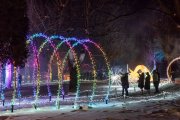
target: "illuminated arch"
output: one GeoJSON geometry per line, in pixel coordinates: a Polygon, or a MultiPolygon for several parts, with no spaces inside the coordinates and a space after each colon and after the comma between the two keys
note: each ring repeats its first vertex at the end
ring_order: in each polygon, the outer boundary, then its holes
{"type": "MultiPolygon", "coordinates": [[[[92,41],[86,39],[85,41],[88,43],[90,43],[94,44],[94,46],[100,50],[103,55],[108,69],[109,83],[108,82],[109,85],[106,97],[107,99],[110,91],[111,84],[110,73],[110,67],[109,63],[107,59],[107,57],[105,53],[101,47],[96,43],[92,41]]],[[[47,43],[45,42],[51,41],[51,40],[56,38],[57,36],[51,36],[50,38],[46,38],[46,41],[40,46],[43,46],[47,43]]],[[[41,33],[38,34],[34,34],[31,38],[30,36],[31,39],[35,37],[42,37],[47,36],[41,33]]],[[[73,41],[77,40],[76,41],[78,40],[75,38],[65,38],[61,36],[58,36],[59,37],[62,39],[70,40],[71,42],[71,40],[73,41]]],[[[39,51],[41,51],[43,47],[40,47],[39,51]]],[[[28,40],[29,43],[31,40],[28,40]]],[[[38,96],[37,94],[36,96],[38,96]]]]}
{"type": "Polygon", "coordinates": [[[89,43],[93,44],[96,48],[98,48],[103,55],[103,56],[105,60],[106,65],[108,70],[108,75],[109,79],[108,82],[109,80],[108,86],[109,84],[108,88],[106,98],[105,97],[106,100],[110,98],[108,98],[109,96],[112,82],[111,79],[111,74],[110,63],[109,62],[106,54],[101,46],[94,42],[89,39],[88,39],[84,42],[89,43]]]}
{"type": "MultiPolygon", "coordinates": [[[[51,46],[53,46],[55,52],[57,52],[57,51],[54,47],[56,46],[52,45],[52,42],[51,41],[56,38],[61,38],[59,39],[63,41],[61,43],[63,44],[65,41],[66,43],[70,49],[73,51],[73,55],[76,61],[75,60],[76,64],[78,73],[77,78],[78,76],[78,80],[80,80],[80,75],[81,77],[80,72],[80,68],[78,64],[79,64],[77,56],[70,44],[67,43],[68,41],[72,39],[77,41],[77,39],[73,38],[65,38],[62,36],[57,36],[59,37],[55,36],[51,36],[50,38],[45,35],[41,33],[37,34],[35,34],[30,37],[31,40],[28,40],[28,43],[32,42],[35,37],[44,37],[46,39],[45,42],[43,42],[39,48],[39,52],[37,54],[38,58],[37,56],[38,59],[39,55],[42,51],[42,50],[46,44],[47,43],[49,42],[50,44],[51,42],[51,46]],[[65,40],[66,39],[67,39],[69,40],[65,40]]],[[[57,63],[58,67],[58,80],[59,78],[58,82],[58,86],[57,101],[55,102],[59,102],[60,98],[59,99],[60,95],[61,83],[60,79],[61,80],[59,76],[61,76],[60,69],[60,65],[61,64],[57,63]]],[[[49,81],[48,83],[48,90],[50,93],[49,81]]],[[[76,94],[79,94],[79,90],[78,89],[76,94]]],[[[39,89],[37,89],[37,93],[39,93],[39,89]]],[[[38,83],[40,83],[40,81],[38,78],[38,83]]],[[[60,59],[57,60],[60,61],[60,59]]],[[[39,86],[41,85],[39,84],[38,84],[39,86]]],[[[38,94],[35,95],[38,96],[38,94]]],[[[39,88],[38,86],[37,88],[39,88]]],[[[77,88],[79,88],[78,86],[77,88]]],[[[59,105],[59,103],[57,104],[59,105]]],[[[59,108],[59,106],[57,107],[59,108]]],[[[38,64],[39,66],[39,63],[38,64]]],[[[50,75],[51,77],[51,74],[50,75]]],[[[37,102],[37,99],[36,100],[37,102]]]]}
{"type": "MultiPolygon", "coordinates": [[[[101,46],[96,43],[88,39],[84,39],[84,40],[79,40],[82,42],[83,41],[84,45],[86,43],[90,43],[94,45],[99,51],[100,49],[101,54],[102,53],[105,60],[106,65],[108,70],[109,84],[108,82],[109,87],[107,91],[106,99],[107,98],[108,98],[111,86],[111,79],[110,75],[111,71],[110,69],[110,65],[105,52],[104,51],[101,47],[99,47],[101,46]]],[[[51,36],[50,39],[59,39],[57,38],[61,39],[64,37],[61,36],[55,35],[57,36],[51,36]]],[[[68,38],[65,40],[74,41],[79,41],[77,39],[73,37],[74,38],[68,38]]],[[[62,43],[61,43],[57,46],[60,47],[62,43]]]]}
{"type": "MultiPolygon", "coordinates": [[[[48,43],[50,43],[52,48],[53,47],[54,50],[56,48],[55,45],[52,43],[51,39],[49,37],[46,37],[45,42],[42,43],[40,46],[38,51],[38,59],[45,45],[48,43]]],[[[58,51],[55,51],[55,55],[57,60],[58,72],[60,68],[61,60],[60,60],[59,54],[58,54],[58,51]]],[[[49,81],[52,78],[52,75],[50,75],[50,78],[48,78],[46,82],[47,82],[48,96],[51,96],[51,90],[50,90],[49,81]]],[[[48,65],[48,68],[49,68],[49,65],[48,65]]],[[[58,77],[58,78],[60,78],[58,77]]],[[[60,79],[59,80],[60,80],[60,79]]]]}
{"type": "MultiPolygon", "coordinates": [[[[79,44],[82,44],[84,48],[88,53],[89,57],[91,61],[93,72],[93,76],[94,78],[93,83],[93,87],[92,94],[90,98],[91,102],[92,102],[95,92],[96,86],[97,77],[96,79],[97,76],[95,62],[91,52],[89,50],[88,45],[87,47],[84,43],[83,45],[83,41],[79,41],[75,43],[72,45],[72,49],[73,48],[79,44]]],[[[64,65],[65,67],[65,62],[67,61],[68,55],[71,49],[69,49],[64,58],[62,63],[62,67],[61,71],[63,71],[61,73],[63,73],[64,65]]],[[[77,91],[79,91],[80,83],[79,85],[80,80],[79,82],[78,80],[77,85],[78,83],[77,87],[77,91]]],[[[79,93],[76,94],[75,103],[76,103],[78,97],[79,93]]],[[[50,57],[53,59],[54,54],[50,57]]],[[[62,74],[61,75],[61,80],[62,78],[62,74]]],[[[57,48],[58,50],[58,46],[57,44],[57,48]]]]}
{"type": "MultiPolygon", "coordinates": [[[[66,43],[67,46],[72,50],[74,58],[75,58],[76,67],[77,71],[77,78],[79,82],[80,80],[80,76],[81,76],[79,63],[78,58],[75,52],[73,47],[72,47],[70,43],[67,42],[70,41],[79,41],[75,38],[64,38],[63,36],[59,36],[56,35],[52,36],[48,39],[51,41],[56,39],[63,40],[60,42],[60,46],[65,43],[66,43]]],[[[58,80],[59,78],[58,83],[58,87],[57,98],[56,102],[58,106],[59,109],[60,101],[59,103],[60,99],[60,93],[61,93],[60,89],[61,91],[62,77],[61,77],[62,75],[60,67],[60,64],[58,64],[58,80]]],[[[50,80],[52,77],[52,73],[51,64],[53,59],[52,57],[50,59],[49,68],[50,80]]],[[[47,39],[41,46],[40,48],[43,48],[44,46],[48,41],[47,39]]],[[[56,48],[54,48],[53,56],[54,54],[55,53],[56,53],[58,49],[56,48]]],[[[76,95],[79,95],[79,90],[77,90],[76,93],[76,95]]],[[[77,88],[79,88],[78,86],[77,88]]]]}
{"type": "MultiPolygon", "coordinates": [[[[55,52],[57,52],[56,48],[55,50],[55,45],[53,45],[51,41],[57,37],[55,36],[51,36],[50,38],[44,34],[40,33],[36,34],[35,34],[29,37],[29,41],[28,39],[27,43],[31,43],[32,42],[34,38],[41,37],[45,38],[46,39],[44,43],[40,45],[42,46],[39,47],[39,50],[37,54],[38,57],[44,47],[46,43],[49,43],[47,42],[51,43],[51,45],[54,49],[55,52]]],[[[77,56],[70,44],[67,43],[67,40],[64,39],[66,39],[70,40],[73,39],[73,41],[76,40],[76,41],[78,40],[74,38],[65,38],[62,36],[58,36],[59,39],[60,37],[60,41],[61,39],[63,44],[65,41],[68,46],[73,52],[74,58],[76,58],[76,64],[77,68],[76,66],[78,73],[78,79],[80,79],[80,71],[79,71],[80,69],[78,64],[79,64],[77,56]]],[[[58,80],[59,78],[58,83],[59,84],[58,87],[59,88],[58,90],[57,97],[58,95],[57,99],[57,102],[59,102],[59,98],[61,86],[60,82],[61,83],[60,79],[61,80],[59,77],[61,73],[60,72],[60,64],[58,63],[57,62],[58,66],[58,80]]],[[[39,89],[38,89],[40,85],[40,79],[38,79],[38,83],[36,97],[36,102],[38,97],[39,91],[39,89]]],[[[49,82],[48,84],[48,91],[50,91],[49,82]]],[[[39,66],[39,62],[38,64],[38,68],[41,68],[39,66]]],[[[41,71],[39,69],[38,69],[38,71],[41,71]]],[[[60,59],[57,60],[60,61],[60,59]]],[[[37,72],[39,73],[41,72],[39,72],[37,72]]]]}
{"type": "Polygon", "coordinates": [[[12,97],[11,104],[14,105],[16,97],[16,89],[17,85],[16,84],[17,80],[16,82],[17,78],[16,80],[17,72],[17,68],[14,66],[13,70],[14,68],[14,79],[13,92],[12,97]]]}
{"type": "Polygon", "coordinates": [[[169,64],[167,68],[167,75],[169,82],[171,82],[171,78],[169,72],[170,66],[175,62],[179,60],[180,60],[180,56],[172,60],[169,64]]]}
{"type": "MultiPolygon", "coordinates": [[[[92,56],[92,54],[89,50],[87,46],[84,43],[83,45],[84,41],[85,40],[78,40],[75,38],[69,38],[59,43],[54,51],[58,51],[57,50],[62,46],[62,44],[66,42],[67,44],[69,41],[73,41],[77,42],[73,44],[72,48],[70,48],[64,58],[64,59],[62,63],[62,67],[61,72],[59,72],[60,74],[60,78],[58,79],[62,79],[62,74],[64,67],[66,61],[69,53],[71,49],[75,47],[76,45],[81,44],[82,44],[85,50],[87,51],[91,61],[91,63],[93,67],[93,78],[94,76],[93,85],[93,90],[92,95],[90,99],[92,102],[95,91],[96,81],[96,75],[97,77],[95,66],[95,62],[92,56]]],[[[79,93],[80,89],[79,91],[80,85],[80,79],[78,79],[77,84],[77,88],[75,100],[75,105],[77,101],[77,100],[79,96],[79,93]]],[[[60,36],[52,36],[50,37],[51,41],[53,39],[62,39],[62,37],[60,36]]],[[[54,56],[54,52],[53,53],[50,59],[49,65],[51,65],[52,61],[54,56]]],[[[59,92],[58,90],[58,95],[57,99],[59,99],[59,92]]],[[[51,66],[50,67],[50,74],[51,72],[51,66]]],[[[74,58],[76,57],[73,54],[74,58]]],[[[60,88],[60,84],[59,82],[59,86],[60,88]]],[[[77,76],[80,76],[80,72],[79,75],[77,76]]],[[[79,69],[79,67],[76,68],[79,69]]],[[[51,74],[50,75],[51,77],[51,74]]]]}
{"type": "MultiPolygon", "coordinates": [[[[33,46],[33,50],[35,57],[35,67],[38,67],[37,68],[37,81],[36,79],[37,85],[36,93],[35,104],[37,103],[40,89],[40,69],[39,56],[42,50],[42,49],[41,45],[38,52],[37,49],[34,44],[33,42],[35,38],[41,38],[41,37],[45,39],[46,41],[50,43],[50,44],[55,50],[55,45],[50,41],[48,36],[42,33],[39,33],[35,34],[31,35],[33,36],[28,36],[27,39],[27,44],[31,44],[32,48],[33,46]]],[[[59,59],[59,57],[57,53],[56,54],[57,59],[59,59]]],[[[35,79],[35,73],[33,73],[34,77],[34,81],[35,79]]],[[[35,72],[35,71],[36,70],[32,71],[35,72]]],[[[33,68],[35,69],[36,69],[36,68],[33,68]]]]}

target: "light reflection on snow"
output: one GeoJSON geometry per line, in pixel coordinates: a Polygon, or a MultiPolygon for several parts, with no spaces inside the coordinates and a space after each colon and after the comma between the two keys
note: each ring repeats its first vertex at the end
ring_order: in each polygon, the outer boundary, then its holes
{"type": "MultiPolygon", "coordinates": [[[[19,104],[19,100],[17,98],[15,104],[15,108],[14,113],[11,113],[10,108],[11,103],[10,102],[6,102],[5,107],[1,106],[0,105],[1,114],[0,116],[9,115],[29,114],[41,113],[42,112],[47,112],[51,111],[52,112],[65,111],[69,111],[80,108],[78,107],[84,105],[94,108],[100,108],[115,106],[121,107],[123,105],[121,104],[127,103],[129,104],[138,103],[150,101],[169,100],[172,100],[176,98],[176,97],[180,97],[180,92],[178,91],[172,92],[168,92],[164,91],[164,92],[157,94],[149,96],[130,96],[125,99],[124,100],[122,96],[111,97],[107,104],[106,105],[102,96],[104,96],[107,94],[100,95],[96,95],[97,98],[92,102],[94,103],[89,103],[89,101],[87,98],[87,96],[83,96],[79,97],[81,101],[80,100],[74,109],[73,106],[74,105],[68,104],[70,105],[65,105],[62,103],[61,104],[60,110],[55,107],[56,96],[52,96],[52,100],[50,103],[47,96],[40,96],[39,103],[37,103],[45,106],[43,106],[37,107],[37,110],[35,110],[32,106],[34,103],[32,97],[21,98],[20,103],[19,104]]],[[[72,96],[67,96],[65,100],[61,99],[62,102],[72,103],[73,103],[74,97],[72,96]]],[[[167,86],[170,84],[165,83],[160,85],[162,86],[161,87],[167,86]]],[[[132,86],[131,89],[133,89],[132,86]]],[[[113,95],[113,94],[114,93],[110,94],[113,95]]]]}

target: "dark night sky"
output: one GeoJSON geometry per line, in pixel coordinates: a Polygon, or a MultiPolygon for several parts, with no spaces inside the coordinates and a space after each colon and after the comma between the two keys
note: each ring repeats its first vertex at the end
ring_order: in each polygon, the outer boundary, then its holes
{"type": "MultiPolygon", "coordinates": [[[[112,63],[117,64],[121,64],[129,63],[133,65],[140,64],[146,64],[150,65],[152,63],[153,57],[154,52],[162,52],[162,55],[167,55],[163,53],[170,46],[168,41],[161,37],[166,31],[168,27],[170,29],[174,24],[172,20],[169,16],[167,16],[163,13],[158,11],[160,8],[154,0],[66,0],[53,0],[55,1],[47,0],[33,0],[28,2],[29,10],[28,8],[29,18],[31,23],[30,28],[30,33],[39,32],[43,32],[47,34],[60,34],[66,36],[75,36],[79,38],[86,38],[88,37],[101,44],[105,49],[109,56],[112,56],[112,63]],[[169,27],[169,23],[173,25],[169,27]],[[166,43],[163,47],[162,43],[166,43]],[[156,26],[161,25],[160,28],[156,26]]],[[[176,57],[179,53],[179,36],[172,38],[174,45],[172,44],[172,48],[169,53],[172,57],[176,57]]],[[[172,2],[169,2],[168,7],[173,9],[172,2]]],[[[163,2],[168,3],[168,0],[163,2]]],[[[171,32],[169,36],[172,36],[171,32]]]]}

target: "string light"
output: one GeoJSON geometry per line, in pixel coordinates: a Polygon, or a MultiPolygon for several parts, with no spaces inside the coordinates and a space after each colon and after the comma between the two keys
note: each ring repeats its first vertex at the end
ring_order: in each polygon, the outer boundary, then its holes
{"type": "MultiPolygon", "coordinates": [[[[60,100],[59,96],[60,98],[60,93],[64,94],[63,93],[63,88],[61,88],[61,87],[63,83],[62,72],[61,73],[62,69],[63,68],[61,68],[59,63],[57,63],[58,69],[58,86],[57,99],[56,106],[57,104],[59,109],[60,105],[59,98],[60,100]]],[[[64,37],[60,36],[52,36],[51,35],[50,40],[58,39],[62,40],[59,45],[55,48],[53,54],[51,56],[50,61],[49,65],[50,63],[50,68],[49,69],[51,74],[52,72],[51,66],[54,55],[55,52],[60,48],[63,43],[67,43],[68,47],[70,47],[70,44],[66,42],[71,40],[70,39],[70,38],[66,40],[64,37]]],[[[76,55],[75,51],[72,51],[75,53],[73,54],[76,59],[78,57],[74,55],[76,55]]],[[[77,64],[76,63],[76,68],[78,68],[79,69],[77,64]]],[[[71,39],[75,40],[75,38],[73,38],[71,39]]]]}
{"type": "MultiPolygon", "coordinates": [[[[38,55],[38,59],[39,57],[39,56],[42,51],[42,50],[47,43],[50,43],[51,47],[55,50],[56,60],[57,58],[58,73],[59,73],[60,62],[59,64],[60,61],[61,63],[57,50],[54,49],[56,49],[54,43],[53,45],[52,40],[47,37],[46,38],[45,42],[43,42],[39,48],[38,55]]],[[[49,69],[50,79],[48,76],[47,80],[47,84],[48,94],[50,98],[51,96],[51,92],[49,84],[50,80],[52,80],[52,70],[53,69],[49,68],[51,66],[51,62],[48,66],[49,69]]]]}
{"type": "MultiPolygon", "coordinates": [[[[40,67],[39,56],[42,51],[42,50],[45,45],[45,44],[49,42],[52,46],[54,50],[53,55],[53,57],[55,53],[58,63],[57,61],[58,67],[58,94],[56,100],[55,100],[51,102],[59,101],[60,103],[60,93],[62,82],[62,76],[63,68],[64,68],[68,53],[72,50],[74,58],[75,58],[76,69],[78,74],[77,75],[78,80],[77,83],[77,90],[75,98],[75,100],[72,98],[68,100],[68,99],[65,101],[72,102],[74,102],[75,105],[82,102],[89,102],[89,99],[88,101],[87,97],[80,97],[79,94],[81,93],[80,88],[80,67],[78,58],[76,53],[75,52],[74,47],[79,44],[82,44],[85,49],[88,53],[93,69],[93,75],[94,79],[93,81],[92,94],[90,98],[90,103],[91,102],[96,102],[105,100],[103,99],[97,99],[95,100],[93,99],[95,95],[96,87],[96,82],[97,82],[96,78],[97,76],[95,62],[91,52],[89,50],[88,46],[86,46],[86,43],[90,43],[94,44],[94,46],[100,50],[103,55],[104,58],[107,66],[108,71],[108,75],[109,79],[108,86],[107,94],[105,94],[106,98],[108,99],[110,94],[111,86],[111,74],[110,65],[107,58],[106,54],[100,46],[96,43],[88,39],[82,40],[82,41],[75,38],[66,38],[62,36],[54,36],[48,37],[45,35],[41,33],[39,33],[31,36],[30,37],[28,36],[27,44],[31,44],[33,46],[33,50],[35,57],[35,65],[34,67],[37,71],[37,75],[35,73],[34,76],[36,76],[34,80],[35,80],[37,76],[37,80],[36,82],[37,88],[34,94],[36,94],[35,103],[41,103],[46,104],[47,102],[47,100],[46,99],[40,100],[38,102],[38,98],[43,96],[41,96],[39,95],[40,87],[40,67]],[[60,59],[57,53],[57,51],[58,47],[54,47],[56,46],[50,42],[54,39],[56,39],[58,38],[62,40],[60,47],[63,43],[66,43],[70,49],[69,50],[67,54],[63,60],[62,66],[60,66],[60,62],[59,64],[60,59]],[[41,45],[38,52],[33,42],[34,38],[36,38],[37,37],[41,37],[45,38],[46,41],[41,45]],[[71,45],[69,41],[76,41],[76,43],[72,45],[71,45]]],[[[14,89],[13,93],[13,97],[11,101],[11,104],[14,105],[16,100],[16,77],[17,71],[15,66],[14,69],[14,82],[13,89],[14,89]]],[[[153,96],[143,97],[127,97],[130,99],[148,99],[159,96],[164,95],[164,93],[161,93],[153,96]]],[[[167,71],[168,79],[170,78],[168,72],[170,67],[172,63],[180,59],[180,57],[176,58],[177,59],[172,60],[168,66],[167,71]]],[[[52,72],[49,72],[50,76],[47,81],[48,88],[48,93],[50,93],[49,82],[48,80],[51,80],[52,78],[52,72]]],[[[1,99],[2,97],[2,91],[4,90],[1,90],[1,99]]],[[[52,71],[51,67],[49,67],[50,69],[48,70],[52,71]]],[[[170,94],[170,92],[166,92],[166,94],[170,94]]],[[[51,62],[49,63],[52,63],[52,60],[50,59],[51,62]]],[[[30,101],[29,104],[32,104],[30,101]]],[[[103,95],[100,96],[104,96],[104,93],[103,95]]],[[[48,65],[49,66],[52,64],[48,65]]],[[[113,98],[112,96],[111,99],[113,98]]]]}
{"type": "Polygon", "coordinates": [[[109,88],[108,86],[107,94],[105,98],[105,99],[109,99],[108,98],[111,88],[112,83],[111,78],[111,71],[109,62],[106,54],[101,46],[94,42],[88,39],[89,40],[85,40],[89,43],[92,43],[93,44],[100,50],[104,57],[105,61],[108,71],[108,78],[109,78],[108,82],[109,80],[108,84],[109,88]]]}
{"type": "MultiPolygon", "coordinates": [[[[179,90],[175,92],[176,93],[172,92],[165,92],[154,95],[148,96],[142,96],[128,97],[124,100],[129,103],[133,103],[133,101],[135,101],[139,102],[145,100],[145,101],[149,100],[153,100],[153,98],[155,98],[159,100],[159,99],[163,99],[164,97],[164,93],[167,97],[165,98],[168,99],[168,95],[172,95],[172,93],[173,93],[173,99],[176,96],[180,96],[179,91],[179,90]],[[158,98],[156,97],[161,96],[163,97],[158,98]]],[[[52,103],[56,102],[55,96],[52,96],[52,100],[53,101],[49,102],[46,96],[39,96],[40,99],[39,99],[37,103],[41,106],[42,104],[42,106],[52,103]]],[[[33,103],[33,102],[31,98],[32,97],[23,97],[25,98],[21,99],[21,106],[24,107],[30,107],[25,105],[32,105],[33,103]]],[[[81,96],[81,98],[80,96],[77,102],[77,104],[80,104],[89,103],[89,99],[85,96],[81,96]]],[[[65,100],[61,100],[61,104],[70,104],[74,102],[74,97],[69,97],[64,101],[65,100]]],[[[96,99],[95,99],[91,102],[95,103],[102,102],[105,100],[100,97],[105,95],[103,94],[99,94],[101,95],[96,95],[96,99]]],[[[109,100],[112,101],[116,101],[122,98],[122,96],[118,97],[120,96],[117,97],[113,95],[108,96],[110,97],[109,100]]],[[[12,104],[12,101],[10,104],[7,100],[6,105],[7,106],[12,105],[12,104]]],[[[90,90],[86,90],[85,91],[81,91],[81,92],[85,92],[90,90]]],[[[15,103],[13,105],[17,105],[19,104],[15,103]]],[[[18,99],[14,99],[15,102],[18,99]]],[[[5,108],[8,109],[8,107],[5,108]]],[[[93,107],[95,107],[94,105],[93,107]]]]}
{"type": "Polygon", "coordinates": [[[40,65],[38,55],[38,53],[33,41],[36,39],[34,38],[42,38],[40,37],[47,39],[49,38],[44,34],[42,33],[35,33],[37,34],[33,34],[32,36],[27,36],[27,44],[30,44],[32,46],[35,60],[34,63],[33,78],[34,78],[33,83],[36,81],[34,81],[37,77],[36,84],[37,87],[35,91],[35,85],[33,88],[33,93],[35,96],[35,106],[38,100],[38,97],[40,89],[40,65]],[[36,78],[35,72],[37,69],[37,76],[36,78]]]}
{"type": "MultiPolygon", "coordinates": [[[[37,66],[33,68],[37,69],[37,82],[36,86],[37,84],[37,88],[36,92],[33,93],[36,94],[35,104],[37,102],[40,89],[40,69],[39,56],[43,48],[48,41],[54,49],[55,47],[55,45],[50,41],[52,40],[48,40],[50,39],[44,34],[42,33],[38,33],[36,34],[31,35],[33,36],[28,37],[27,44],[30,44],[30,42],[32,46],[33,45],[33,49],[35,56],[35,66],[37,66]],[[40,37],[45,38],[46,41],[44,42],[43,43],[40,47],[38,52],[37,53],[36,49],[33,44],[33,41],[35,38],[39,38],[40,37]]],[[[47,83],[48,92],[49,96],[51,94],[50,92],[50,88],[47,83]]],[[[58,56],[59,57],[56,53],[56,55],[59,60],[58,56]]]]}
{"type": "MultiPolygon", "coordinates": [[[[128,97],[127,96],[126,101],[132,101],[130,102],[134,101],[151,100],[153,98],[157,98],[158,96],[162,96],[162,97],[157,99],[162,99],[163,96],[164,96],[164,92],[162,93],[161,93],[154,95],[148,96],[144,96],[128,97]]],[[[21,104],[22,106],[27,105],[31,105],[33,103],[31,99],[31,97],[25,97],[27,98],[23,98],[21,101],[21,104]]],[[[43,99],[46,98],[46,96],[40,96],[42,99],[39,99],[38,104],[43,105],[47,104],[48,103],[50,102],[47,100],[49,99],[43,99]]],[[[87,103],[90,101],[84,96],[83,96],[76,102],[80,104],[81,103],[87,103]]],[[[65,105],[68,101],[68,103],[73,103],[74,101],[74,99],[72,98],[67,98],[66,101],[62,101],[65,105]]],[[[118,100],[121,99],[122,99],[123,101],[122,96],[118,97],[113,97],[115,96],[111,95],[110,98],[111,101],[115,100],[115,102],[118,98],[118,100]]],[[[105,100],[100,98],[98,99],[94,99],[93,102],[102,102],[105,100]]],[[[52,103],[56,102],[55,96],[53,96],[52,101],[50,103],[52,103]]],[[[165,92],[166,95],[167,96],[172,94],[172,92],[165,92]]],[[[180,96],[179,92],[178,90],[175,94],[175,96],[180,96]]],[[[12,103],[6,102],[7,105],[9,105],[12,103]]],[[[12,105],[17,105],[17,103],[16,103],[12,105]]],[[[98,97],[103,96],[105,95],[101,95],[98,97]]],[[[16,98],[15,101],[17,100],[16,98]]]]}
{"type": "Polygon", "coordinates": [[[87,46],[84,44],[83,43],[84,48],[85,48],[89,55],[89,57],[91,61],[93,72],[93,76],[94,80],[93,81],[92,94],[90,98],[90,102],[94,101],[93,100],[94,94],[95,96],[96,86],[97,78],[96,65],[95,67],[96,64],[93,57],[91,52],[89,50],[88,46],[87,46]]]}
{"type": "Polygon", "coordinates": [[[17,70],[15,66],[14,67],[14,80],[13,91],[14,89],[13,94],[12,103],[10,104],[14,105],[16,96],[16,85],[17,87],[16,81],[17,83],[16,78],[17,70]]]}
{"type": "MultiPolygon", "coordinates": [[[[50,37],[50,38],[45,35],[41,33],[37,33],[39,34],[35,34],[29,37],[29,40],[26,42],[28,43],[32,42],[33,39],[37,37],[43,37],[47,40],[40,46],[38,54],[38,57],[41,52],[43,47],[44,47],[47,42],[50,42],[51,44],[52,39],[57,39],[57,38],[64,41],[65,43],[65,39],[67,41],[77,41],[79,40],[73,37],[71,38],[64,38],[63,36],[59,36],[55,35],[50,37]]],[[[110,66],[109,64],[105,53],[99,45],[89,40],[85,39],[86,40],[82,40],[82,41],[90,43],[93,43],[102,53],[105,59],[106,64],[109,72],[108,71],[109,81],[109,86],[108,91],[110,91],[111,82],[110,77],[110,66]]],[[[93,68],[93,78],[94,76],[93,84],[93,88],[92,88],[93,90],[91,98],[92,101],[93,98],[94,93],[95,95],[96,81],[98,81],[94,78],[97,76],[95,68],[95,67],[94,65],[93,68]]],[[[58,66],[58,78],[59,80],[61,75],[62,77],[62,74],[59,69],[60,69],[60,64],[58,63],[57,62],[58,66]]],[[[39,91],[38,93],[39,89],[38,91],[39,82],[38,82],[40,78],[41,77],[38,77],[37,84],[37,91],[36,96],[38,97],[39,91]]],[[[40,76],[40,70],[39,61],[37,64],[38,74],[37,76],[40,76]]],[[[92,62],[95,66],[94,62],[93,57],[92,59],[92,55],[89,51],[88,53],[90,57],[91,55],[90,60],[91,58],[91,64],[92,62]]],[[[51,66],[49,69],[50,79],[52,79],[52,71],[51,66]]],[[[80,84],[80,83],[77,83],[77,87],[81,85],[80,84]]],[[[79,95],[77,94],[79,90],[78,90],[78,87],[77,89],[78,91],[76,92],[77,97],[79,95]]],[[[109,94],[109,92],[107,92],[106,99],[109,94]]],[[[59,82],[59,87],[61,83],[62,82],[59,82]]],[[[57,49],[53,49],[55,50],[53,51],[57,51],[57,49]]],[[[49,92],[50,91],[49,89],[49,85],[48,88],[49,92]]],[[[79,76],[81,75],[77,75],[77,77],[79,76]]],[[[37,101],[37,97],[35,98],[37,101]]],[[[52,45],[53,47],[54,48],[54,45],[52,45]]],[[[36,61],[38,61],[37,58],[36,61]]],[[[52,61],[51,58],[50,61],[52,61]]],[[[78,97],[74,98],[77,99],[77,98],[78,97]]],[[[88,48],[87,46],[86,49],[88,48]]],[[[48,80],[47,83],[48,85],[48,80]]],[[[52,52],[54,53],[56,52],[52,52]]],[[[57,61],[59,61],[58,59],[57,61]]],[[[76,68],[78,68],[77,66],[76,68]]],[[[60,90],[59,88],[58,90],[60,90]]],[[[59,93],[58,94],[59,96],[59,93]]]]}
{"type": "Polygon", "coordinates": [[[79,61],[77,57],[77,55],[74,51],[74,49],[69,42],[66,42],[70,48],[73,54],[75,61],[76,68],[77,74],[77,83],[76,90],[77,88],[76,93],[76,95],[74,103],[74,107],[76,107],[79,96],[80,88],[80,81],[81,75],[80,70],[79,61]]]}
{"type": "MultiPolygon", "coordinates": [[[[89,56],[91,60],[91,63],[93,67],[93,78],[94,76],[93,85],[93,90],[91,98],[92,101],[93,97],[93,96],[95,92],[96,82],[95,84],[96,80],[96,75],[97,77],[95,66],[95,62],[92,56],[92,54],[89,50],[87,46],[83,44],[83,41],[80,42],[79,40],[77,43],[76,41],[75,45],[74,43],[72,47],[74,48],[76,45],[81,44],[82,44],[84,48],[88,53],[89,56]]],[[[67,61],[67,58],[70,51],[70,48],[69,50],[66,54],[63,61],[67,61]]],[[[54,54],[51,56],[50,62],[50,64],[53,58],[54,54]]],[[[64,66],[63,68],[65,62],[63,62],[62,68],[62,72],[63,70],[64,66]]],[[[57,46],[57,48],[58,50],[60,46],[57,46]]],[[[61,42],[60,45],[62,44],[61,42]]]]}
{"type": "Polygon", "coordinates": [[[37,49],[35,49],[35,54],[36,56],[35,61],[35,65],[37,68],[37,79],[36,83],[37,87],[36,92],[35,104],[35,106],[38,100],[40,89],[40,65],[39,60],[37,54],[37,49]]]}
{"type": "MultiPolygon", "coordinates": [[[[50,85],[50,80],[52,80],[52,72],[51,74],[50,70],[48,70],[49,76],[47,76],[47,84],[48,92],[48,96],[52,96],[50,87],[49,83],[50,85]]],[[[49,64],[48,63],[48,68],[51,68],[49,66],[51,65],[49,64]]]]}
{"type": "MultiPolygon", "coordinates": [[[[0,80],[1,78],[1,100],[5,100],[4,90],[5,88],[3,81],[3,76],[4,75],[0,74],[1,76],[0,80]]],[[[2,68],[0,68],[0,72],[2,73],[2,68]]]]}
{"type": "MultiPolygon", "coordinates": [[[[104,57],[108,70],[109,83],[109,87],[108,91],[109,91],[110,91],[111,81],[110,77],[111,79],[110,75],[111,71],[110,70],[110,65],[107,58],[105,53],[101,47],[99,45],[92,41],[85,39],[86,40],[81,40],[81,43],[90,43],[94,44],[95,46],[96,47],[101,51],[104,57]]],[[[75,38],[68,38],[70,39],[66,39],[69,41],[79,41],[75,38]]],[[[56,36],[53,36],[49,39],[53,38],[54,39],[61,38],[57,36],[56,36]]],[[[59,48],[62,44],[64,42],[61,42],[61,43],[57,45],[57,49],[59,49],[59,48]]],[[[93,89],[95,90],[95,84],[96,86],[95,81],[97,80],[94,80],[93,87],[94,85],[93,89]]],[[[109,94],[109,92],[107,92],[106,98],[109,94]]],[[[94,78],[96,76],[94,73],[94,78]]],[[[94,90],[93,95],[95,92],[94,90]]],[[[52,59],[54,58],[52,57],[51,57],[52,59]]],[[[86,44],[82,44],[84,45],[86,44]]],[[[52,56],[54,56],[53,54],[52,56]]],[[[94,72],[95,74],[95,71],[94,72]]]]}

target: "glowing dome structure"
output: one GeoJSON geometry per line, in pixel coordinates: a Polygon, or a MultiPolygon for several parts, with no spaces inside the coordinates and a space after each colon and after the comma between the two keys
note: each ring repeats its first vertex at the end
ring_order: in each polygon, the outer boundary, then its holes
{"type": "Polygon", "coordinates": [[[137,65],[134,70],[130,69],[129,68],[130,74],[129,72],[130,75],[129,76],[130,82],[134,83],[132,82],[137,82],[138,78],[139,80],[139,76],[138,72],[145,72],[143,73],[149,72],[151,77],[151,81],[152,80],[152,76],[150,70],[144,65],[137,65]]]}

